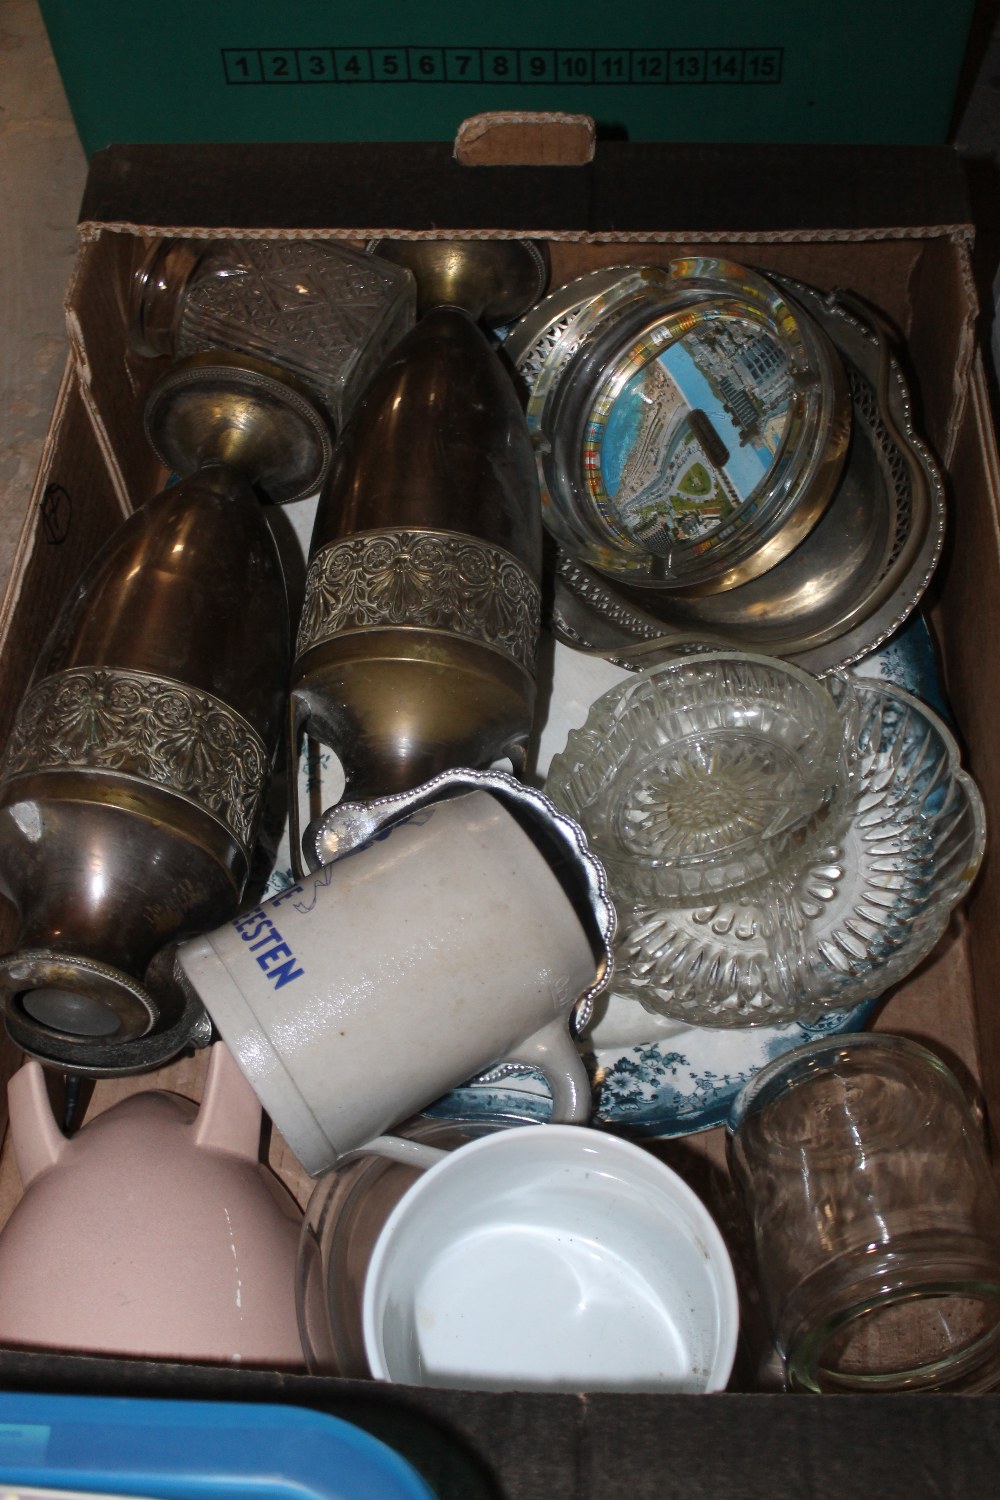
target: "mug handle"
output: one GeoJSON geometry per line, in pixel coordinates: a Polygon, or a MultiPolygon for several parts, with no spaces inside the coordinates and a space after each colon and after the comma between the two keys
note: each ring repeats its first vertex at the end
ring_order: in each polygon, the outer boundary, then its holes
{"type": "Polygon", "coordinates": [[[592,1109],[591,1082],[582,1058],[568,1029],[567,1018],[563,1016],[549,1021],[537,1032],[520,1044],[499,1064],[481,1076],[490,1082],[505,1077],[511,1072],[527,1067],[541,1072],[549,1086],[552,1096],[551,1123],[588,1124],[592,1109]]]}
{"type": "MultiPolygon", "coordinates": [[[[531,1067],[542,1072],[552,1092],[551,1123],[587,1125],[592,1108],[590,1080],[582,1059],[569,1033],[565,1018],[551,1021],[520,1045],[500,1064],[483,1077],[500,1078],[516,1068],[531,1067]]],[[[361,1156],[373,1153],[418,1169],[426,1169],[451,1154],[447,1150],[393,1135],[383,1135],[374,1138],[361,1147],[347,1154],[337,1163],[338,1167],[361,1156]]]]}

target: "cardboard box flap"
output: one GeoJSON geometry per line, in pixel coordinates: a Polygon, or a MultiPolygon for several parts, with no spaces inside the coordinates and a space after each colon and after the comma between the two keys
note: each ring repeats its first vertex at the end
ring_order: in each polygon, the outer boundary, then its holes
{"type": "Polygon", "coordinates": [[[593,159],[596,141],[596,125],[590,116],[558,112],[496,111],[470,117],[463,121],[456,135],[455,156],[464,166],[561,165],[583,165],[593,159]]]}
{"type": "Polygon", "coordinates": [[[467,167],[457,160],[450,143],[113,146],[95,155],[81,209],[82,232],[97,224],[282,231],[339,230],[376,234],[390,228],[442,235],[461,232],[568,235],[619,231],[683,235],[841,233],[852,238],[931,232],[927,226],[949,226],[968,235],[971,218],[961,160],[949,147],[851,147],[747,146],[737,154],[722,146],[607,141],[599,143],[593,162],[581,165],[467,167]]]}
{"type": "Polygon", "coordinates": [[[839,1500],[857,1493],[859,1468],[867,1490],[885,1500],[976,1500],[996,1492],[984,1486],[1000,1465],[1000,1396],[790,1398],[782,1395],[709,1397],[608,1394],[587,1396],[468,1392],[383,1386],[267,1372],[11,1353],[0,1355],[0,1371],[8,1388],[170,1398],[286,1402],[319,1408],[357,1425],[390,1444],[421,1472],[440,1500],[603,1500],[609,1496],[648,1500],[684,1495],[684,1500],[772,1500],[776,1492],[809,1496],[811,1500],[839,1500]]]}

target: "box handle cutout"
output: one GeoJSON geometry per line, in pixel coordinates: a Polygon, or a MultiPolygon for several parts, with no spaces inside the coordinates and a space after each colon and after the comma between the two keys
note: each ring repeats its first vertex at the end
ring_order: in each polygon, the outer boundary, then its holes
{"type": "Polygon", "coordinates": [[[460,125],[456,135],[454,156],[464,166],[570,166],[585,165],[594,159],[596,132],[594,120],[589,115],[558,112],[492,111],[468,117],[460,125]]]}

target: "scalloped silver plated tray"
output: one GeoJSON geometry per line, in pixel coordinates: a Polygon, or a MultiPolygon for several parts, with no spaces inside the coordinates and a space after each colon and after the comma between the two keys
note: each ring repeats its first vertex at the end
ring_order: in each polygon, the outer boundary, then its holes
{"type": "Polygon", "coordinates": [[[800,309],[776,281],[732,262],[710,257],[592,272],[561,288],[525,316],[506,339],[505,351],[524,385],[526,419],[535,441],[544,521],[568,552],[613,577],[695,595],[726,590],[765,571],[793,549],[827,507],[843,467],[851,418],[842,365],[824,329],[800,309]]]}
{"type": "Polygon", "coordinates": [[[636,643],[658,640],[707,644],[777,654],[817,674],[854,663],[886,641],[918,605],[931,578],[943,545],[945,505],[938,468],[912,425],[909,391],[885,333],[844,294],[823,294],[784,278],[784,283],[832,336],[847,369],[854,415],[851,445],[844,476],[826,513],[802,543],[772,570],[723,594],[690,601],[666,592],[619,585],[561,551],[557,563],[552,625],[555,635],[573,645],[627,657],[636,643]]]}

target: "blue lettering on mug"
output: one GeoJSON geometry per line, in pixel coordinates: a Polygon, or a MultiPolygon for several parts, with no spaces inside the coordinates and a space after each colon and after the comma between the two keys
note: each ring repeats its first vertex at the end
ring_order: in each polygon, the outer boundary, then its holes
{"type": "Polygon", "coordinates": [[[251,952],[255,953],[257,964],[278,989],[304,975],[304,970],[297,966],[293,952],[262,909],[258,907],[255,911],[235,920],[232,925],[251,952]]]}
{"type": "Polygon", "coordinates": [[[286,984],[302,976],[304,972],[301,968],[295,967],[295,961],[292,959],[270,972],[268,977],[275,983],[275,988],[280,989],[286,984]]]}
{"type": "Polygon", "coordinates": [[[285,984],[303,975],[304,970],[295,967],[294,955],[286,943],[278,937],[277,942],[256,957],[256,962],[275,984],[276,989],[282,988],[285,984]],[[282,958],[287,961],[279,965],[277,961],[282,958]]]}

